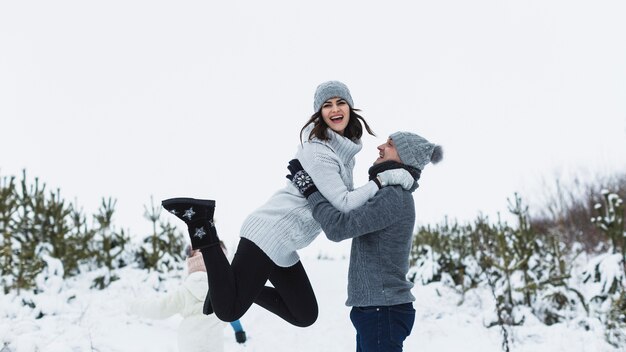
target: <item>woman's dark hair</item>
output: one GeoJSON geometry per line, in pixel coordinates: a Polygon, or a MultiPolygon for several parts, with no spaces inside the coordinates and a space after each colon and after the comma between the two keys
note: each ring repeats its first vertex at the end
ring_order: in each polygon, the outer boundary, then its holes
{"type": "MultiPolygon", "coordinates": [[[[345,130],[343,136],[353,141],[359,140],[362,136],[363,132],[363,124],[370,135],[375,136],[375,135],[364,118],[357,113],[358,109],[354,109],[350,106],[350,118],[345,130]]],[[[301,130],[300,135],[301,143],[302,141],[302,134],[307,126],[313,123],[314,126],[308,137],[308,141],[315,137],[321,140],[326,141],[331,138],[327,135],[327,128],[329,127],[323,119],[321,110],[313,114],[301,130]]]]}

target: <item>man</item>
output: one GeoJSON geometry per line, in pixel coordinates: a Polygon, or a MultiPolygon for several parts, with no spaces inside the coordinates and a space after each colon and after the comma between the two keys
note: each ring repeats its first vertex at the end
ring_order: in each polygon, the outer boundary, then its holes
{"type": "Polygon", "coordinates": [[[370,178],[377,182],[376,175],[384,170],[404,168],[414,176],[416,182],[411,190],[407,191],[397,186],[381,188],[366,204],[348,213],[342,213],[333,207],[316,188],[312,180],[296,159],[290,162],[291,175],[287,176],[307,199],[312,208],[313,217],[318,221],[327,237],[336,242],[352,238],[348,280],[348,297],[345,305],[353,307],[349,315],[357,333],[356,340],[357,352],[386,351],[402,351],[403,342],[411,332],[415,317],[415,311],[412,304],[415,298],[410,291],[413,285],[406,277],[409,267],[409,257],[415,220],[415,211],[412,193],[417,187],[417,182],[423,169],[429,162],[438,163],[443,157],[442,148],[415,134],[407,132],[396,132],[390,136],[385,144],[378,146],[379,156],[369,170],[370,178]]]}

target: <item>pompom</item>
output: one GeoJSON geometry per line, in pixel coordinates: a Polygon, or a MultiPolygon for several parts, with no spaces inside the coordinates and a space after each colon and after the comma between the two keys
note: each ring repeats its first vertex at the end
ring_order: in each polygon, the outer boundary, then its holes
{"type": "Polygon", "coordinates": [[[435,145],[435,146],[431,155],[431,160],[430,160],[433,164],[437,164],[439,162],[443,159],[443,148],[439,145],[435,145]]]}

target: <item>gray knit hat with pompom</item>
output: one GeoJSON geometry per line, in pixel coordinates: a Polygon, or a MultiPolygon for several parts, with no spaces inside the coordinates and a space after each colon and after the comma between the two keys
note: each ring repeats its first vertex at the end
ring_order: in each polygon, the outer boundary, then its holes
{"type": "Polygon", "coordinates": [[[408,132],[395,132],[388,137],[393,140],[401,160],[405,164],[422,170],[431,161],[434,165],[443,159],[443,150],[441,146],[432,143],[420,136],[416,134],[408,132]]]}
{"type": "Polygon", "coordinates": [[[337,81],[328,81],[318,85],[314,97],[314,112],[318,112],[321,108],[324,103],[329,99],[336,97],[342,98],[348,103],[351,108],[355,108],[353,102],[350,92],[348,88],[344,83],[337,81]]]}

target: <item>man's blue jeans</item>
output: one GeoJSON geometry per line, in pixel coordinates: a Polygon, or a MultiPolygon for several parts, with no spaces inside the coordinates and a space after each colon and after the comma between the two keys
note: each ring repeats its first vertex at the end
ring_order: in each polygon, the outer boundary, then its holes
{"type": "Polygon", "coordinates": [[[357,332],[356,338],[357,352],[397,352],[402,351],[404,341],[411,331],[415,320],[415,310],[411,302],[392,306],[353,307],[350,314],[350,318],[357,332]]]}

